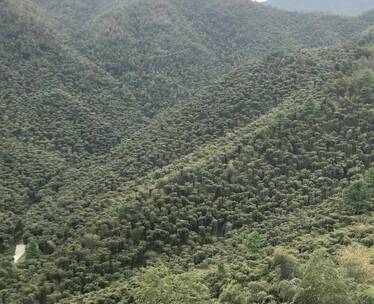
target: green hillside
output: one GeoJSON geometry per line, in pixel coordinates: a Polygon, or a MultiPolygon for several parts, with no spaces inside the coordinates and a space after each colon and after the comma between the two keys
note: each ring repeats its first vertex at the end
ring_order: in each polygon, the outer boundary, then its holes
{"type": "Polygon", "coordinates": [[[353,19],[338,17],[314,15],[303,15],[278,11],[250,1],[236,0],[230,2],[219,0],[198,1],[162,0],[153,1],[147,0],[105,1],[70,1],[38,0],[37,2],[61,22],[61,27],[72,33],[75,38],[75,45],[92,60],[101,66],[113,76],[130,87],[147,115],[152,117],[163,109],[189,96],[191,92],[214,79],[220,78],[222,73],[250,58],[258,57],[278,49],[298,46],[305,47],[314,47],[331,44],[348,38],[367,27],[367,22],[362,19],[353,19]]]}
{"type": "Polygon", "coordinates": [[[286,12],[246,0],[156,0],[60,0],[0,0],[0,304],[364,304],[374,304],[374,44],[373,12],[353,18],[328,15],[286,12]],[[17,244],[26,244],[26,253],[16,264],[12,257],[17,244]]]}
{"type": "Polygon", "coordinates": [[[3,46],[1,50],[1,89],[2,97],[1,110],[3,114],[1,131],[3,136],[31,141],[36,144],[51,145],[65,153],[104,152],[118,142],[126,125],[122,118],[125,114],[128,118],[134,111],[134,102],[130,93],[111,76],[72,49],[64,44],[63,36],[53,30],[53,26],[40,20],[40,12],[36,10],[27,2],[16,2],[6,1],[1,3],[1,29],[0,33],[3,46]],[[62,139],[50,138],[57,133],[61,134],[62,139]]]}
{"type": "MultiPolygon", "coordinates": [[[[179,255],[169,263],[176,273],[149,268],[138,278],[118,284],[112,289],[102,291],[100,296],[94,293],[94,298],[119,299],[124,303],[131,303],[131,297],[135,298],[135,303],[150,303],[156,297],[170,297],[174,285],[169,280],[177,280],[179,303],[188,303],[188,296],[195,296],[193,282],[205,282],[195,303],[209,303],[209,298],[218,303],[260,303],[264,298],[277,304],[295,296],[296,303],[313,303],[299,300],[309,295],[298,289],[311,280],[309,272],[321,280],[325,266],[336,277],[337,291],[319,296],[352,303],[350,299],[365,298],[374,274],[371,266],[356,277],[349,291],[344,289],[345,279],[330,269],[339,268],[323,256],[316,255],[311,261],[319,261],[304,268],[307,259],[317,248],[327,248],[331,254],[341,252],[343,261],[349,263],[355,242],[371,247],[373,199],[372,190],[372,170],[361,179],[361,175],[372,165],[373,117],[372,101],[365,92],[373,92],[373,78],[366,68],[373,57],[368,53],[354,65],[354,70],[337,81],[323,87],[325,94],[321,95],[312,89],[295,96],[266,116],[183,161],[149,177],[147,185],[137,189],[129,200],[126,194],[116,199],[120,207],[115,222],[111,212],[106,210],[107,218],[100,217],[101,223],[115,226],[119,234],[116,244],[123,247],[133,266],[142,261],[141,252],[151,260],[156,254],[179,255]],[[367,198],[370,202],[365,209],[350,209],[346,198],[361,180],[367,185],[367,198]],[[190,269],[189,273],[178,276],[181,270],[176,265],[190,269]],[[289,246],[289,249],[274,249],[280,246],[289,246]],[[191,289],[181,292],[186,285],[191,289]],[[123,245],[122,234],[127,241],[123,245]],[[122,290],[119,298],[118,289],[122,290]]],[[[97,228],[97,248],[105,247],[105,231],[97,228]]],[[[369,264],[373,251],[361,246],[365,263],[369,264]]],[[[111,233],[107,240],[113,242],[115,238],[111,233]]],[[[113,255],[120,248],[112,248],[113,255]]],[[[315,292],[323,292],[323,287],[315,292]]],[[[327,286],[331,282],[323,281],[327,286]]]]}
{"type": "MultiPolygon", "coordinates": [[[[234,277],[223,280],[215,278],[207,290],[218,288],[215,293],[209,291],[209,300],[224,297],[224,290],[230,286],[229,279],[235,284],[250,284],[243,291],[243,298],[255,284],[266,284],[260,290],[275,303],[282,303],[271,288],[281,282],[273,277],[275,273],[261,273],[267,259],[250,257],[264,254],[261,248],[267,248],[268,261],[273,256],[271,247],[292,245],[292,228],[285,226],[290,232],[284,235],[274,230],[280,217],[290,218],[299,212],[312,212],[306,219],[319,224],[320,233],[333,232],[331,220],[314,218],[313,208],[322,208],[323,202],[349,188],[372,164],[373,119],[372,96],[374,82],[371,69],[372,54],[369,49],[357,48],[350,51],[347,47],[346,64],[341,67],[336,61],[336,70],[330,74],[329,81],[323,81],[296,91],[268,114],[181,160],[140,180],[125,184],[120,190],[78,202],[77,197],[70,198],[62,196],[55,202],[46,200],[28,211],[24,231],[28,241],[38,242],[40,252],[9,275],[10,285],[21,289],[16,294],[9,290],[10,299],[19,299],[24,294],[30,299],[28,271],[38,269],[38,277],[33,273],[35,289],[32,293],[35,301],[41,297],[48,299],[64,298],[69,294],[85,293],[106,287],[111,282],[127,277],[146,261],[176,261],[173,267],[192,268],[208,264],[212,256],[230,257],[219,251],[221,245],[231,248],[236,241],[240,248],[238,261],[252,261],[242,271],[260,271],[241,280],[239,270],[234,270],[234,277]],[[248,232],[249,243],[242,239],[239,244],[234,235],[242,230],[248,232]]],[[[352,216],[352,221],[344,220],[337,228],[349,227],[356,216],[347,206],[346,216],[352,216]]],[[[301,265],[315,248],[300,251],[301,265]]],[[[336,49],[330,58],[341,59],[345,49],[336,49]]],[[[146,295],[140,294],[135,303],[149,303],[146,295]]],[[[368,224],[372,205],[368,204],[365,210],[368,224]]],[[[358,285],[348,296],[361,292],[358,285]]],[[[336,223],[344,218],[344,213],[339,213],[336,223]]],[[[147,280],[141,279],[133,284],[146,284],[147,280]]],[[[321,59],[326,57],[326,51],[320,51],[321,59]]],[[[306,241],[300,241],[299,246],[306,246],[306,241]]],[[[371,236],[366,232],[362,239],[371,236]]],[[[128,303],[123,295],[122,303],[128,303]]],[[[251,303],[260,303],[254,299],[251,303]]]]}
{"type": "Polygon", "coordinates": [[[312,12],[324,12],[352,16],[356,16],[361,14],[367,11],[374,9],[374,3],[370,0],[315,0],[311,1],[305,0],[267,0],[265,4],[278,8],[291,11],[312,12]]]}
{"type": "Polygon", "coordinates": [[[259,61],[242,66],[215,83],[198,91],[186,102],[159,115],[148,125],[130,134],[111,153],[88,163],[80,168],[79,175],[82,184],[76,185],[76,178],[72,178],[76,172],[68,172],[65,180],[60,181],[62,189],[73,189],[82,195],[102,193],[115,190],[124,182],[143,176],[154,169],[164,167],[172,163],[224,135],[257,119],[294,94],[303,92],[305,88],[318,88],[326,81],[331,81],[351,69],[351,62],[360,52],[356,49],[352,49],[339,47],[335,49],[307,50],[274,53],[259,61]],[[101,174],[94,174],[98,169],[101,174]]]}
{"type": "MultiPolygon", "coordinates": [[[[97,155],[107,152],[116,145],[127,131],[143,123],[142,115],[137,111],[132,94],[107,73],[63,43],[63,36],[54,31],[53,21],[39,19],[41,13],[28,2],[2,1],[0,5],[0,38],[1,42],[0,55],[0,134],[1,138],[0,163],[0,209],[7,221],[12,222],[13,216],[20,216],[30,205],[40,201],[42,194],[38,192],[47,184],[52,177],[58,175],[68,167],[73,166],[92,155],[97,155]]],[[[0,240],[0,248],[9,241],[14,241],[7,238],[0,240]]],[[[5,229],[11,231],[16,223],[14,222],[5,229]]]]}

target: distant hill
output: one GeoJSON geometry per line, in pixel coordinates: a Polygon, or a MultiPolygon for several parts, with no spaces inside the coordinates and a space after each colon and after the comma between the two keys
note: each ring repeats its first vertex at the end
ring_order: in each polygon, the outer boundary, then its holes
{"type": "Polygon", "coordinates": [[[325,12],[335,14],[351,16],[356,16],[361,14],[374,8],[374,1],[370,0],[305,0],[269,0],[265,3],[274,7],[290,11],[311,12],[325,12]]]}
{"type": "Polygon", "coordinates": [[[366,28],[367,22],[363,20],[328,16],[304,15],[279,11],[247,0],[209,0],[205,1],[189,0],[136,0],[110,1],[34,0],[61,23],[60,27],[71,33],[76,47],[93,61],[102,67],[114,77],[128,86],[135,95],[145,114],[151,117],[166,108],[188,97],[192,91],[204,84],[209,84],[211,80],[219,78],[221,74],[249,59],[257,58],[272,51],[283,48],[302,47],[315,47],[332,44],[345,39],[366,28]]]}

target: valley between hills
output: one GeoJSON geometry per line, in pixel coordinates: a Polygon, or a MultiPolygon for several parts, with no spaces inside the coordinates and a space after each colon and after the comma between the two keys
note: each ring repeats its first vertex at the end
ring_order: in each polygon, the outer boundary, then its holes
{"type": "Polygon", "coordinates": [[[374,11],[365,3],[346,0],[338,6],[330,0],[330,6],[316,3],[311,9],[302,1],[271,1],[258,3],[247,0],[1,0],[0,8],[0,304],[374,304],[374,11]],[[357,12],[350,9],[354,3],[357,12]]]}

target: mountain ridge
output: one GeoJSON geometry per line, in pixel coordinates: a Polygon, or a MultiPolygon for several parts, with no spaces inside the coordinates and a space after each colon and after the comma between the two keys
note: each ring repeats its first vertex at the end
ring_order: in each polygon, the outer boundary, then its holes
{"type": "Polygon", "coordinates": [[[269,49],[273,50],[291,47],[315,47],[332,44],[343,40],[367,27],[366,20],[327,16],[305,15],[283,12],[249,1],[238,0],[227,2],[220,0],[210,0],[205,2],[164,0],[152,1],[146,0],[110,2],[105,4],[101,1],[95,1],[97,7],[106,6],[103,10],[86,18],[81,17],[69,22],[64,19],[71,16],[63,11],[67,8],[79,15],[90,3],[86,0],[75,2],[66,0],[55,7],[56,2],[49,0],[36,1],[54,17],[71,26],[74,33],[72,39],[76,48],[132,90],[146,115],[150,117],[189,97],[190,93],[202,85],[206,85],[242,62],[268,54],[269,49]],[[271,18],[273,23],[267,23],[266,18],[271,18]]]}
{"type": "Polygon", "coordinates": [[[313,12],[324,12],[332,14],[337,14],[353,16],[357,16],[370,10],[374,10],[374,5],[372,1],[368,0],[326,0],[328,1],[318,0],[311,1],[305,0],[267,0],[264,4],[278,8],[292,11],[313,12]]]}

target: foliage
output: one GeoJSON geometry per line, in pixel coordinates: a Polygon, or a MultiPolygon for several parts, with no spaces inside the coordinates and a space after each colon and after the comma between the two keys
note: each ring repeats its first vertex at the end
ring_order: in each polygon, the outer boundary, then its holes
{"type": "Polygon", "coordinates": [[[344,194],[344,200],[345,204],[349,206],[354,210],[357,212],[363,212],[368,209],[371,205],[370,201],[368,200],[371,198],[368,185],[364,180],[359,180],[352,183],[349,188],[347,188],[344,194]]]}
{"type": "Polygon", "coordinates": [[[132,286],[130,292],[136,304],[151,304],[155,303],[170,304],[205,304],[212,303],[210,299],[209,289],[204,283],[204,274],[197,271],[183,274],[174,274],[164,267],[160,267],[154,268],[150,267],[145,269],[143,274],[132,282],[132,286]]]}
{"type": "Polygon", "coordinates": [[[26,260],[27,260],[39,257],[40,256],[40,252],[39,245],[36,241],[32,240],[31,240],[29,244],[27,245],[26,252],[26,260]]]}
{"type": "Polygon", "coordinates": [[[357,82],[358,88],[358,90],[360,90],[362,98],[368,103],[373,103],[374,101],[374,73],[371,69],[366,69],[360,73],[359,78],[357,82]]]}
{"type": "Polygon", "coordinates": [[[232,304],[243,304],[247,303],[247,301],[245,297],[242,293],[241,287],[233,282],[230,282],[223,290],[218,300],[218,304],[219,303],[225,304],[223,303],[232,304]]]}
{"type": "Polygon", "coordinates": [[[373,50],[369,34],[362,40],[320,49],[282,50],[285,46],[315,46],[328,45],[350,37],[372,23],[370,17],[351,18],[281,12],[249,1],[235,0],[181,1],[167,0],[105,1],[5,0],[0,3],[0,137],[0,303],[111,303],[224,303],[279,304],[285,302],[314,303],[315,295],[322,297],[320,304],[341,301],[371,301],[369,247],[374,245],[372,216],[374,117],[372,98],[373,50]],[[26,259],[15,268],[12,264],[12,248],[22,239],[29,245],[26,259]],[[338,263],[317,255],[310,259],[313,252],[322,248],[336,256],[338,263]],[[350,212],[341,207],[347,199],[360,211],[350,212]],[[361,244],[358,257],[353,256],[351,244],[361,244]]]}
{"type": "Polygon", "coordinates": [[[342,249],[339,253],[339,261],[344,270],[348,278],[353,278],[356,282],[366,284],[374,282],[374,266],[372,263],[372,259],[374,256],[374,251],[363,246],[359,245],[355,245],[342,249]]]}
{"type": "Polygon", "coordinates": [[[358,296],[358,304],[368,304],[373,303],[374,299],[374,290],[373,286],[369,286],[371,287],[366,287],[362,289],[364,290],[360,292],[358,296]]]}
{"type": "Polygon", "coordinates": [[[184,0],[180,1],[168,0],[107,1],[99,0],[62,1],[50,0],[34,0],[61,23],[72,36],[71,41],[79,50],[121,82],[130,88],[143,112],[150,117],[190,96],[192,92],[220,77],[222,73],[255,57],[261,57],[269,51],[295,47],[313,47],[331,44],[346,39],[363,30],[369,25],[365,19],[352,20],[348,18],[318,15],[303,15],[276,10],[248,1],[234,0],[229,2],[221,0],[184,0]]]}
{"type": "MultiPolygon", "coordinates": [[[[90,163],[86,174],[90,184],[84,189],[83,193],[91,192],[95,193],[111,191],[117,188],[126,181],[145,175],[151,171],[168,165],[221,137],[231,131],[246,125],[256,120],[262,115],[270,112],[273,108],[296,95],[303,95],[307,100],[307,108],[310,112],[310,103],[315,104],[317,110],[321,108],[318,99],[321,94],[318,90],[325,81],[331,81],[340,77],[342,71],[348,72],[351,68],[351,61],[358,56],[362,56],[363,49],[339,48],[315,50],[316,51],[281,52],[270,55],[263,60],[240,67],[215,84],[200,90],[188,101],[160,115],[146,127],[128,135],[122,142],[120,146],[112,151],[111,155],[90,163]],[[304,89],[311,87],[316,90],[312,93],[304,89]],[[96,175],[99,166],[102,172],[96,175]],[[311,95],[317,99],[310,101],[311,95]]],[[[63,182],[65,188],[72,189],[75,184],[75,178],[70,177],[76,172],[68,172],[69,177],[63,182]],[[73,179],[73,184],[69,183],[69,179],[73,179]]],[[[279,119],[274,119],[272,125],[277,126],[279,119]]]]}
{"type": "Polygon", "coordinates": [[[292,303],[292,302],[296,295],[298,291],[298,285],[300,284],[300,280],[298,279],[294,279],[290,281],[286,280],[280,281],[278,286],[277,287],[277,291],[279,296],[281,300],[286,302],[287,303],[292,303]]]}
{"type": "MultiPolygon", "coordinates": [[[[312,228],[316,231],[331,231],[340,224],[338,218],[346,225],[351,222],[336,211],[335,219],[328,210],[318,215],[318,207],[328,198],[340,193],[348,184],[348,180],[354,179],[372,165],[372,150],[367,149],[367,143],[372,140],[373,132],[371,105],[363,102],[357,95],[350,96],[354,84],[350,76],[351,70],[347,69],[346,82],[323,83],[297,92],[261,118],[225,136],[177,163],[152,172],[144,177],[126,184],[111,193],[82,196],[74,194],[75,185],[69,191],[61,189],[56,202],[46,199],[35,205],[29,210],[24,229],[27,234],[38,240],[42,253],[41,258],[32,260],[37,266],[37,274],[33,273],[38,291],[50,290],[48,294],[61,300],[67,297],[63,292],[74,295],[90,293],[105,288],[126,275],[136,274],[138,268],[155,259],[174,258],[185,267],[206,267],[219,246],[242,229],[247,229],[240,239],[228,247],[239,252],[244,240],[254,231],[266,231],[268,246],[287,244],[298,230],[306,237],[312,228]],[[308,208],[316,209],[316,214],[305,216],[291,228],[291,213],[308,208]],[[311,112],[303,103],[311,96],[321,104],[321,111],[311,112]],[[274,129],[273,122],[279,111],[287,112],[287,120],[274,129]],[[46,241],[54,241],[55,247],[52,255],[46,245],[46,241]],[[287,232],[283,233],[280,227],[287,223],[287,232]],[[44,284],[52,289],[44,289],[44,284]]],[[[274,291],[283,279],[298,275],[296,260],[286,258],[275,266],[273,256],[266,262],[267,249],[262,251],[264,258],[238,257],[238,265],[224,275],[216,275],[216,281],[208,288],[218,293],[217,299],[230,281],[248,283],[247,290],[238,296],[252,302],[275,301],[269,282],[257,283],[264,275],[270,282],[274,277],[274,291]],[[242,258],[249,260],[239,263],[242,258]]],[[[9,298],[22,299],[29,293],[27,288],[30,275],[24,271],[22,277],[23,287],[15,293],[11,290],[9,298]]],[[[279,292],[284,297],[290,297],[294,290],[292,283],[289,288],[282,287],[279,292]]],[[[303,240],[299,246],[300,253],[307,251],[310,245],[308,240],[303,240]]],[[[117,298],[116,289],[107,295],[100,298],[117,298]]],[[[93,174],[101,175],[97,166],[93,174]]],[[[361,239],[366,238],[370,233],[364,232],[361,239]]],[[[227,291],[227,297],[231,297],[230,287],[227,291]]]]}
{"type": "Polygon", "coordinates": [[[273,265],[277,268],[279,269],[279,275],[281,280],[291,280],[295,278],[300,276],[300,271],[297,259],[295,257],[288,249],[281,247],[279,247],[275,249],[273,261],[273,265]]]}
{"type": "Polygon", "coordinates": [[[359,213],[366,212],[372,210],[374,205],[373,198],[374,198],[373,193],[373,189],[374,187],[372,175],[373,175],[373,169],[370,169],[365,177],[362,178],[351,183],[351,185],[345,190],[343,194],[344,198],[344,202],[346,206],[359,213]]]}
{"type": "Polygon", "coordinates": [[[295,297],[294,304],[335,304],[337,303],[346,304],[352,303],[348,293],[348,289],[340,275],[336,269],[332,261],[325,257],[323,253],[316,253],[311,259],[306,270],[300,286],[300,289],[295,297]]]}
{"type": "Polygon", "coordinates": [[[252,231],[247,237],[245,241],[245,246],[248,251],[249,254],[255,255],[259,255],[264,248],[266,244],[266,237],[267,236],[263,235],[257,231],[252,231]]]}

